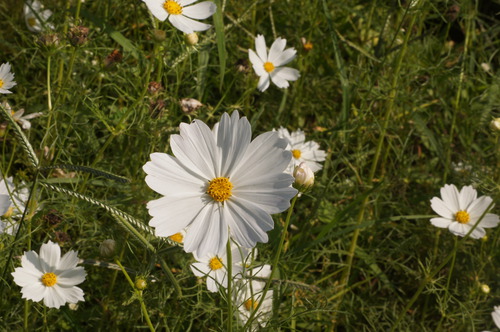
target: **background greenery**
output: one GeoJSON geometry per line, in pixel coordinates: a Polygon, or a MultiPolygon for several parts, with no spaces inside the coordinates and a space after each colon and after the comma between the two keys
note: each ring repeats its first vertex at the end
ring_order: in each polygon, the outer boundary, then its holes
{"type": "MultiPolygon", "coordinates": [[[[199,34],[200,42],[192,47],[168,22],[156,23],[166,36],[159,39],[149,12],[141,1],[85,1],[80,8],[76,1],[43,0],[44,5],[53,11],[52,21],[60,40],[58,46],[46,47],[25,26],[21,1],[8,0],[0,3],[0,62],[11,62],[17,84],[12,94],[0,96],[15,109],[44,113],[43,117],[32,120],[32,129],[25,132],[43,166],[66,164],[86,166],[116,174],[131,180],[124,184],[96,174],[66,169],[64,177],[51,169],[39,172],[33,206],[39,209],[27,218],[19,239],[1,234],[0,266],[4,274],[1,280],[0,321],[1,330],[22,329],[25,303],[10,274],[20,262],[8,259],[10,252],[19,257],[30,245],[35,251],[48,240],[57,241],[65,250],[78,250],[81,259],[110,260],[99,256],[99,244],[106,238],[116,239],[122,264],[141,275],[158,277],[159,282],[150,282],[143,294],[153,324],[161,331],[224,331],[226,316],[224,297],[208,292],[189,270],[192,256],[160,239],[150,239],[157,252],[148,251],[106,210],[41,185],[45,182],[86,195],[130,214],[145,224],[150,220],[144,204],[157,196],[145,185],[142,168],[153,151],[169,152],[169,135],[177,133],[179,123],[199,119],[212,126],[224,112],[240,111],[251,120],[254,135],[283,126],[291,130],[304,129],[308,139],[317,141],[329,154],[313,190],[298,200],[279,268],[281,283],[274,286],[275,308],[269,330],[343,331],[478,331],[495,327],[490,315],[494,305],[500,305],[500,282],[498,274],[500,230],[490,229],[486,240],[462,240],[455,255],[436,273],[432,273],[453,250],[457,240],[451,233],[430,226],[430,200],[444,184],[470,185],[497,201],[500,197],[498,135],[488,125],[493,118],[500,116],[499,3],[488,1],[417,1],[411,9],[405,1],[290,0],[226,1],[223,13],[224,31],[216,35],[214,28],[199,34]],[[291,66],[300,70],[301,78],[285,91],[272,86],[261,94],[247,55],[257,34],[265,35],[268,47],[278,35],[299,52],[291,66]],[[74,48],[66,36],[72,24],[90,27],[88,42],[74,48]],[[184,293],[178,297],[158,264],[159,256],[167,262],[184,293]],[[180,98],[196,98],[205,105],[192,113],[184,113],[179,104],[180,98]],[[405,307],[427,275],[428,281],[421,294],[405,313],[405,307]],[[153,94],[147,90],[150,81],[162,82],[163,90],[153,94]],[[107,64],[114,49],[124,56],[121,61],[107,64]],[[310,52],[302,47],[301,36],[313,43],[310,52]],[[489,295],[480,290],[483,283],[491,288],[489,295]],[[300,287],[286,281],[304,283],[300,287]]],[[[132,330],[146,327],[138,301],[130,301],[133,291],[122,274],[106,268],[86,265],[87,279],[80,287],[85,291],[85,301],[76,309],[48,310],[38,303],[29,306],[30,330],[132,330]]],[[[33,187],[36,172],[10,126],[3,126],[1,142],[1,173],[33,187]]],[[[284,215],[278,215],[268,244],[259,244],[260,262],[269,262],[279,241],[284,215]]]]}

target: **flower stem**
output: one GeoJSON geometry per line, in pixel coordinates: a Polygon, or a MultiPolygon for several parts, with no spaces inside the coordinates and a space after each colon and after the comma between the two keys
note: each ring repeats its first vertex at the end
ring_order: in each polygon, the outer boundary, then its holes
{"type": "Polygon", "coordinates": [[[227,288],[227,312],[228,316],[227,325],[227,331],[230,332],[232,331],[232,320],[233,316],[232,299],[232,260],[231,243],[231,239],[229,238],[226,246],[227,268],[228,287],[227,288]]]}
{"type": "Polygon", "coordinates": [[[142,291],[138,290],[135,286],[134,283],[120,262],[119,259],[115,259],[116,264],[119,266],[122,272],[137,296],[138,300],[139,300],[142,312],[145,318],[150,331],[155,331],[155,329],[153,326],[149,317],[147,309],[142,296],[142,291]]]}
{"type": "Polygon", "coordinates": [[[263,302],[272,282],[275,273],[277,269],[278,262],[280,258],[284,243],[287,234],[287,230],[289,226],[294,206],[299,195],[296,195],[292,200],[286,218],[285,223],[279,245],[272,263],[272,267],[270,276],[266,283],[266,284],[256,308],[252,312],[245,325],[242,330],[246,331],[247,330],[263,302]]]}

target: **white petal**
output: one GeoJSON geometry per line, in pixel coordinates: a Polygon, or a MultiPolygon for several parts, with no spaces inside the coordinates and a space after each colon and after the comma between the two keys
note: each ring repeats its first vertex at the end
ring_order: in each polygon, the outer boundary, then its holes
{"type": "Polygon", "coordinates": [[[31,284],[40,283],[41,278],[42,274],[40,271],[33,270],[29,270],[25,268],[21,268],[17,267],[15,271],[10,274],[14,277],[14,282],[19,286],[23,287],[31,285],[31,284]]]}
{"type": "Polygon", "coordinates": [[[65,270],[74,268],[77,266],[78,262],[77,252],[71,250],[62,256],[62,257],[57,268],[58,272],[60,270],[65,270]]]}
{"type": "Polygon", "coordinates": [[[257,54],[262,61],[264,63],[268,61],[266,45],[264,36],[262,35],[258,35],[255,39],[255,45],[257,54]]]}
{"type": "Polygon", "coordinates": [[[441,196],[443,201],[449,209],[455,213],[459,211],[460,211],[459,198],[459,192],[455,185],[449,185],[445,184],[445,186],[441,188],[441,196]]]}
{"type": "Polygon", "coordinates": [[[244,156],[251,141],[251,127],[246,117],[239,118],[239,113],[235,110],[230,118],[227,113],[224,113],[218,127],[217,138],[217,145],[221,150],[221,156],[222,164],[220,172],[218,176],[231,176],[234,168],[238,166],[241,160],[244,156]]]}
{"type": "Polygon", "coordinates": [[[464,186],[461,190],[459,196],[459,206],[460,210],[464,210],[468,209],[469,205],[477,198],[477,191],[471,186],[464,186]]]}
{"type": "Polygon", "coordinates": [[[196,119],[192,124],[181,123],[180,128],[180,135],[172,135],[170,144],[172,151],[182,165],[198,174],[202,175],[205,179],[210,180],[216,177],[220,166],[219,148],[216,146],[214,134],[206,124],[196,119]]]}
{"type": "MultiPolygon", "coordinates": [[[[198,0],[177,0],[178,3],[183,7],[191,4],[197,1],[198,0]]],[[[163,3],[163,0],[162,1],[163,3]]]]}
{"type": "Polygon", "coordinates": [[[78,287],[71,287],[67,288],[61,288],[63,289],[65,298],[67,303],[76,303],[80,301],[85,301],[84,298],[84,294],[83,290],[78,287]]]}
{"type": "Polygon", "coordinates": [[[491,314],[495,324],[498,327],[496,328],[500,328],[500,308],[499,306],[495,306],[497,307],[494,307],[494,311],[491,314]]]}
{"type": "Polygon", "coordinates": [[[445,202],[439,198],[435,197],[431,199],[431,208],[439,215],[447,219],[454,220],[455,216],[455,213],[459,211],[457,210],[451,210],[449,206],[445,204],[445,202]]]}
{"type": "Polygon", "coordinates": [[[260,58],[258,56],[253,50],[250,49],[248,50],[249,54],[249,58],[255,71],[258,76],[261,76],[268,75],[267,71],[263,68],[264,64],[260,58]]]}
{"type": "Polygon", "coordinates": [[[286,39],[283,39],[279,37],[272,44],[269,52],[268,61],[272,63],[276,66],[277,66],[276,61],[282,54],[284,49],[285,49],[286,43],[286,39]]]}
{"type": "Polygon", "coordinates": [[[269,87],[270,83],[270,76],[267,74],[260,77],[260,78],[257,86],[259,91],[263,92],[264,91],[269,87]]]}
{"type": "Polygon", "coordinates": [[[292,48],[289,48],[280,54],[277,58],[272,61],[273,64],[277,67],[285,65],[293,60],[296,56],[296,50],[292,48]]]}
{"type": "Polygon", "coordinates": [[[207,288],[210,292],[217,292],[218,290],[218,286],[216,282],[212,277],[208,276],[206,280],[207,288]]]}
{"type": "Polygon", "coordinates": [[[448,228],[452,221],[452,220],[444,218],[432,218],[430,221],[432,225],[433,225],[440,228],[448,228]]]}
{"type": "Polygon", "coordinates": [[[277,87],[282,88],[288,88],[289,86],[289,82],[285,79],[277,74],[276,70],[275,70],[270,74],[271,80],[277,87]]]}
{"type": "Polygon", "coordinates": [[[40,282],[32,284],[26,286],[22,288],[21,292],[23,296],[21,297],[23,298],[32,300],[36,302],[40,301],[45,295],[46,293],[47,287],[46,287],[40,282]]]}
{"type": "Polygon", "coordinates": [[[19,119],[19,123],[20,122],[23,129],[25,130],[29,130],[31,127],[31,123],[28,121],[24,119],[19,119]]]}
{"type": "Polygon", "coordinates": [[[215,13],[217,8],[215,4],[216,3],[214,3],[210,1],[205,1],[191,6],[185,7],[182,10],[182,14],[190,18],[197,19],[205,19],[211,16],[215,13]]]}
{"type": "Polygon", "coordinates": [[[148,8],[155,17],[162,21],[164,21],[168,16],[168,12],[164,9],[163,5],[164,1],[152,0],[143,0],[146,4],[148,8]]]}
{"type": "Polygon", "coordinates": [[[84,281],[86,276],[86,273],[83,267],[74,267],[76,268],[66,270],[61,272],[58,275],[56,272],[57,278],[57,283],[58,285],[66,287],[78,285],[84,281]]]}
{"type": "Polygon", "coordinates": [[[55,285],[51,287],[46,287],[44,299],[44,303],[47,307],[52,308],[58,308],[66,303],[66,298],[64,290],[56,284],[57,285],[55,285]]]}
{"type": "Polygon", "coordinates": [[[11,204],[11,203],[9,195],[6,195],[0,194],[0,216],[6,213],[9,208],[11,204]]]}
{"type": "Polygon", "coordinates": [[[204,31],[210,28],[212,26],[207,24],[206,24],[196,21],[184,16],[180,15],[170,15],[168,18],[172,25],[183,32],[187,34],[189,34],[195,31],[204,31]]]}
{"type": "Polygon", "coordinates": [[[196,262],[191,264],[191,269],[194,275],[198,277],[203,277],[207,275],[210,271],[209,266],[208,268],[207,264],[199,262],[196,262]]]}
{"type": "Polygon", "coordinates": [[[47,243],[42,245],[40,249],[40,256],[39,254],[41,266],[44,273],[50,272],[54,272],[57,268],[59,264],[61,251],[59,245],[50,241],[47,243]]]}
{"type": "Polygon", "coordinates": [[[279,67],[281,68],[276,68],[271,74],[271,78],[272,80],[274,76],[278,76],[281,79],[289,81],[293,81],[297,80],[300,76],[300,74],[298,70],[292,68],[286,67],[279,67]]]}
{"type": "Polygon", "coordinates": [[[487,213],[483,218],[480,223],[479,226],[485,228],[492,228],[497,227],[500,221],[498,215],[494,214],[487,213]]]}
{"type": "Polygon", "coordinates": [[[470,204],[467,209],[468,214],[469,213],[471,220],[475,222],[485,211],[492,202],[491,198],[487,196],[481,196],[470,204]]]}

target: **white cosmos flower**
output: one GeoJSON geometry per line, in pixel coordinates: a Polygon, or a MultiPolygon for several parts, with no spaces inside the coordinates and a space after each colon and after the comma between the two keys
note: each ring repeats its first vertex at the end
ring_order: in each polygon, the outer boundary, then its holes
{"type": "Polygon", "coordinates": [[[24,108],[14,112],[8,102],[4,101],[2,104],[3,108],[10,112],[15,121],[19,123],[22,127],[24,130],[28,130],[31,128],[31,124],[29,120],[42,116],[43,114],[44,113],[40,112],[33,113],[23,116],[24,112],[24,108]]]}
{"type": "Polygon", "coordinates": [[[16,234],[18,225],[11,219],[17,219],[21,217],[26,207],[29,195],[29,190],[25,186],[21,188],[15,188],[12,177],[3,180],[0,173],[0,217],[1,219],[5,218],[5,221],[0,220],[0,234],[4,233],[11,235],[16,234]]]}
{"type": "MultiPolygon", "coordinates": [[[[207,276],[207,289],[212,292],[217,292],[220,286],[227,288],[228,281],[227,274],[227,255],[225,250],[219,254],[209,254],[199,257],[195,251],[194,256],[197,261],[196,263],[191,264],[191,268],[194,274],[199,277],[207,276]]],[[[243,262],[248,254],[248,249],[240,248],[232,242],[231,256],[232,268],[232,278],[240,278],[243,270],[243,262]]]]}
{"type": "Polygon", "coordinates": [[[294,180],[292,176],[283,172],[291,159],[291,153],[284,150],[286,142],[280,138],[276,132],[265,132],[251,141],[251,127],[246,117],[241,117],[236,110],[231,117],[226,112],[222,117],[221,122],[216,124],[212,130],[203,122],[196,120],[190,124],[180,123],[180,135],[172,135],[170,141],[171,148],[175,157],[164,153],[152,153],[151,160],[143,168],[147,175],[145,180],[149,187],[165,196],[148,203],[147,207],[152,218],[150,222],[157,236],[171,236],[188,227],[187,233],[184,239],[184,251],[195,252],[201,257],[211,253],[220,253],[227,243],[229,235],[240,245],[246,248],[253,248],[257,242],[268,242],[267,232],[275,226],[270,214],[284,212],[290,205],[290,199],[298,192],[290,186],[294,180]]]}
{"type": "Polygon", "coordinates": [[[34,251],[25,252],[21,259],[22,267],[18,267],[12,274],[16,284],[22,287],[22,297],[37,302],[43,299],[44,304],[48,307],[53,308],[58,308],[66,303],[76,303],[79,301],[84,301],[82,290],[75,286],[85,281],[86,273],[83,267],[77,267],[78,259],[76,251],[69,251],[61,259],[61,251],[58,244],[49,241],[41,246],[39,255],[34,251]]]}
{"type": "Polygon", "coordinates": [[[149,9],[155,17],[162,21],[168,18],[171,24],[176,28],[187,34],[189,34],[195,31],[203,31],[208,29],[212,26],[192,19],[205,19],[213,15],[216,10],[216,4],[210,1],[205,1],[192,5],[190,5],[198,0],[143,0],[149,9]]]}
{"type": "Polygon", "coordinates": [[[8,94],[13,92],[9,91],[9,90],[17,84],[14,80],[14,75],[11,71],[11,65],[7,62],[8,63],[3,63],[0,67],[0,93],[4,94],[8,94]]]}
{"type": "Polygon", "coordinates": [[[500,306],[494,306],[494,310],[491,314],[495,324],[497,327],[498,328],[500,329],[500,306]]]}
{"type": "Polygon", "coordinates": [[[260,91],[264,91],[270,86],[270,80],[277,86],[280,88],[287,88],[289,85],[288,81],[296,81],[300,76],[299,71],[295,69],[286,67],[280,67],[293,60],[296,56],[296,50],[293,48],[289,48],[285,50],[286,43],[286,39],[278,38],[274,41],[270,49],[269,54],[267,52],[265,40],[263,35],[258,35],[255,39],[256,54],[253,50],[249,49],[249,58],[257,75],[260,77],[258,84],[258,88],[260,91]]]}
{"type": "Polygon", "coordinates": [[[43,24],[51,29],[55,29],[54,28],[53,24],[47,23],[46,22],[53,13],[48,9],[44,10],[42,4],[37,0],[32,1],[28,1],[24,3],[24,15],[26,24],[28,28],[31,32],[35,32],[37,33],[43,31],[43,24]]]}
{"type": "MultiPolygon", "coordinates": [[[[471,186],[465,186],[459,192],[455,185],[445,185],[441,190],[441,198],[435,197],[431,200],[431,208],[441,217],[433,218],[430,220],[433,225],[440,228],[448,228],[454,235],[465,236],[476,223],[492,202],[491,198],[487,196],[482,196],[478,198],[476,190],[471,186]]],[[[473,231],[470,236],[475,239],[479,239],[486,235],[484,228],[492,228],[497,226],[500,220],[496,214],[486,213],[484,217],[473,231]]]]}
{"type": "MultiPolygon", "coordinates": [[[[239,280],[235,289],[234,298],[235,304],[238,308],[238,317],[241,325],[245,325],[252,313],[260,303],[265,285],[265,280],[269,278],[271,274],[271,269],[270,265],[265,265],[253,269],[248,272],[246,278],[239,280]],[[256,280],[252,278],[259,278],[263,280],[256,280]]],[[[256,331],[266,326],[272,314],[272,305],[273,291],[269,290],[253,319],[251,330],[256,331]]]]}
{"type": "Polygon", "coordinates": [[[278,130],[279,136],[288,142],[287,150],[291,150],[293,157],[287,170],[291,174],[292,174],[296,166],[300,165],[301,162],[305,162],[308,167],[314,172],[316,172],[322,169],[322,165],[319,163],[324,161],[326,157],[325,151],[321,150],[319,145],[317,142],[311,141],[306,142],[304,132],[300,129],[291,133],[285,128],[281,127],[278,130]]]}

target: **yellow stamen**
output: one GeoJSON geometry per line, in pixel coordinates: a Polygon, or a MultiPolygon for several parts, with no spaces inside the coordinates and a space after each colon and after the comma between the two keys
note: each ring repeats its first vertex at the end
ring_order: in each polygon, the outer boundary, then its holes
{"type": "Polygon", "coordinates": [[[183,234],[179,232],[179,233],[174,234],[174,235],[168,237],[173,241],[178,243],[182,243],[183,241],[183,234]]]}
{"type": "Polygon", "coordinates": [[[299,159],[301,156],[301,151],[297,149],[293,149],[295,150],[292,150],[292,154],[295,159],[299,159]]]}
{"type": "Polygon", "coordinates": [[[13,214],[14,208],[12,205],[11,207],[9,207],[7,211],[2,217],[6,218],[10,218],[13,214]]]}
{"type": "Polygon", "coordinates": [[[211,270],[217,270],[223,267],[223,264],[219,257],[216,256],[209,260],[209,266],[211,270]]]}
{"type": "Polygon", "coordinates": [[[307,43],[303,44],[303,48],[307,51],[309,51],[313,49],[313,44],[310,42],[305,42],[307,43]]]}
{"type": "Polygon", "coordinates": [[[0,88],[2,88],[4,84],[4,82],[1,78],[0,80],[0,88]]]}
{"type": "Polygon", "coordinates": [[[470,219],[470,214],[469,216],[468,212],[461,210],[463,211],[458,211],[455,216],[455,220],[460,223],[465,224],[467,224],[468,223],[470,219]]]}
{"type": "Polygon", "coordinates": [[[57,276],[53,273],[45,273],[41,278],[42,283],[46,286],[49,287],[51,287],[55,285],[57,281],[57,276]]]}
{"type": "Polygon", "coordinates": [[[252,299],[248,299],[248,300],[244,302],[244,306],[247,311],[255,310],[256,309],[258,305],[258,301],[253,301],[252,299]]]}
{"type": "Polygon", "coordinates": [[[272,73],[270,72],[274,71],[275,67],[273,64],[274,63],[269,62],[265,62],[264,64],[264,68],[268,73],[272,73]]]}
{"type": "Polygon", "coordinates": [[[37,21],[35,17],[32,17],[28,18],[27,22],[29,26],[34,27],[37,23],[37,21]]]}
{"type": "Polygon", "coordinates": [[[174,15],[178,15],[182,14],[182,6],[177,3],[177,1],[172,0],[168,0],[164,2],[163,6],[164,8],[169,14],[174,15]]]}
{"type": "Polygon", "coordinates": [[[209,183],[208,188],[206,192],[216,201],[221,202],[228,200],[231,197],[233,185],[229,180],[229,178],[223,177],[219,177],[212,179],[209,183]]]}

